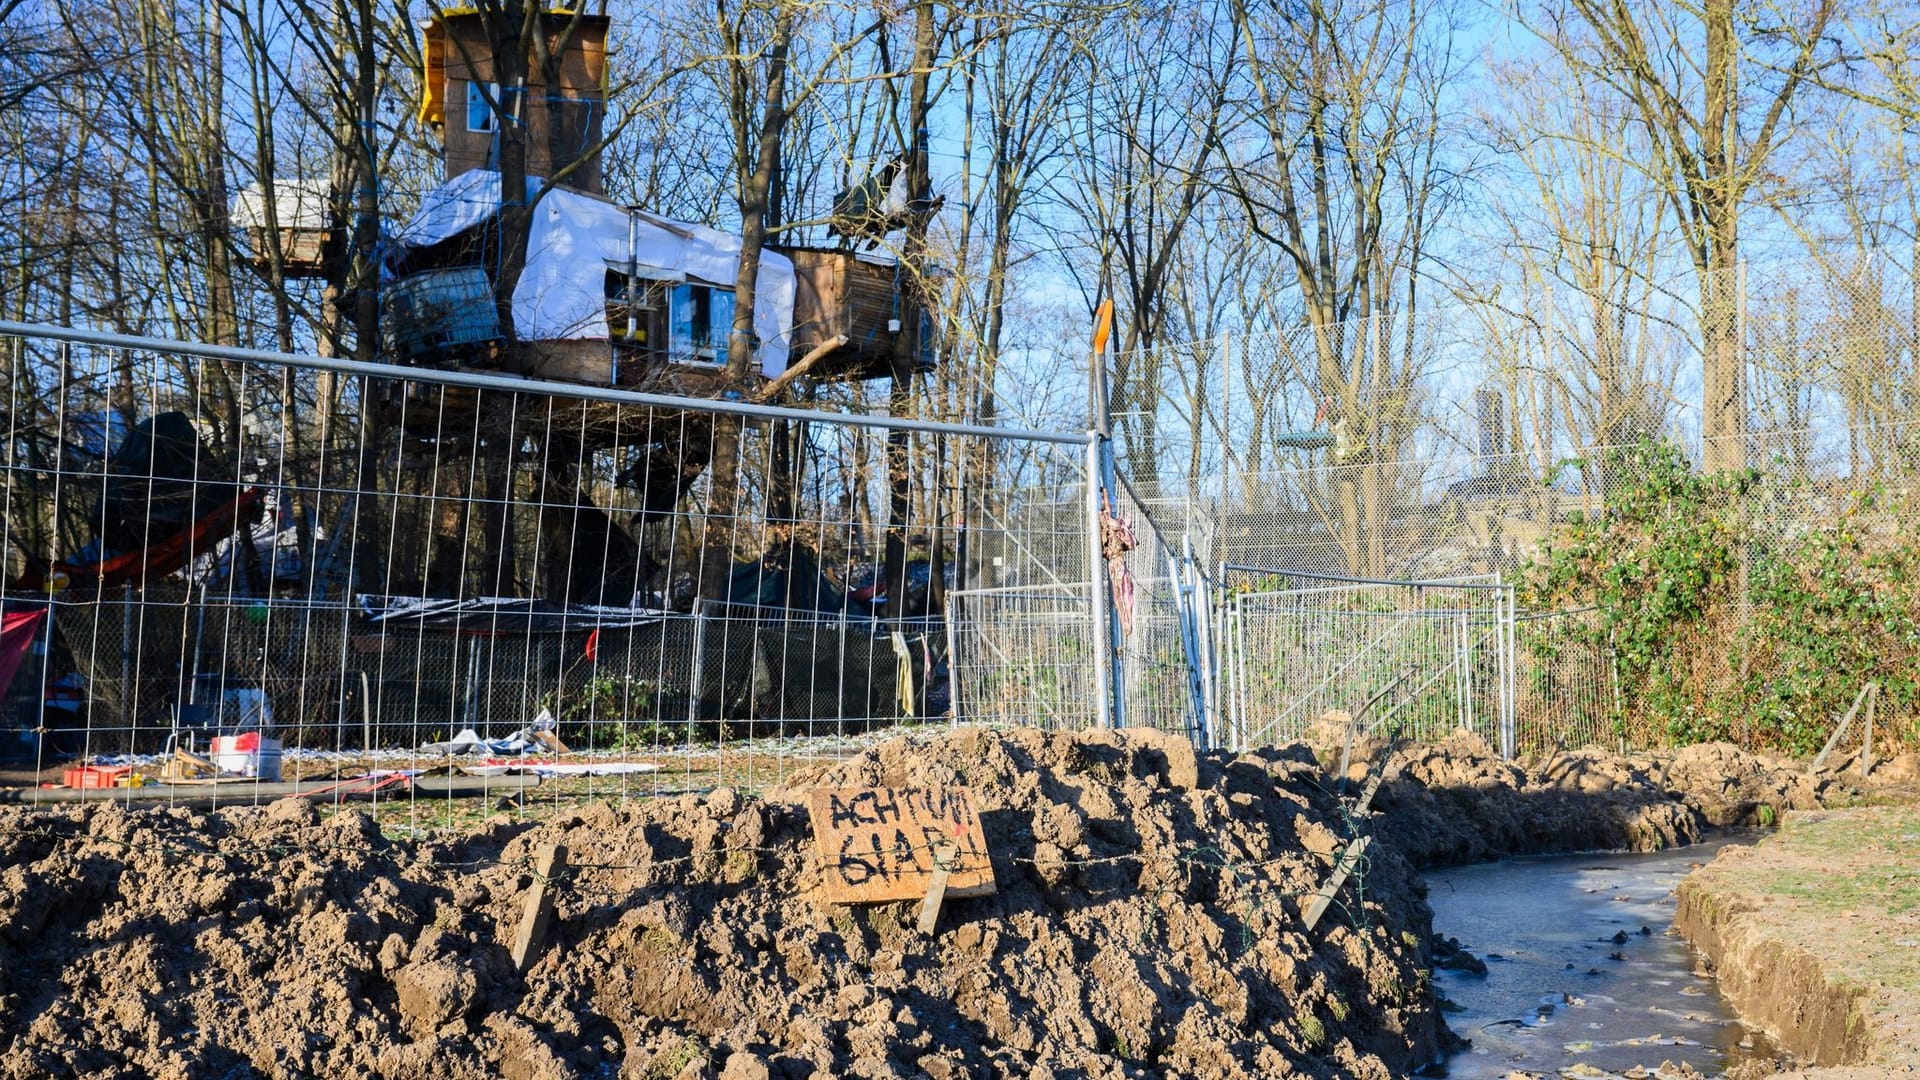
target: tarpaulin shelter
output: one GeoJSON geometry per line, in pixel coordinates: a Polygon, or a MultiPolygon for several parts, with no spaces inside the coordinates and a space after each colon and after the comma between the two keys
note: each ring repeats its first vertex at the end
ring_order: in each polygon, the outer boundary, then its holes
{"type": "MultiPolygon", "coordinates": [[[[540,195],[543,179],[528,177],[526,199],[537,197],[524,266],[511,298],[517,336],[528,341],[605,340],[613,334],[607,319],[607,274],[633,261],[665,277],[731,289],[736,282],[741,238],[708,227],[671,220],[564,187],[554,187],[540,195]]],[[[425,195],[419,208],[394,236],[397,246],[388,259],[389,270],[403,278],[422,253],[493,225],[501,209],[501,174],[477,168],[460,174],[425,195]]],[[[795,269],[786,255],[763,250],[755,292],[754,331],[760,341],[758,355],[762,375],[775,378],[788,367],[795,294],[795,269]]]]}
{"type": "Polygon", "coordinates": [[[838,614],[848,610],[848,592],[824,574],[813,551],[799,544],[771,549],[761,559],[735,565],[730,573],[727,600],[732,604],[838,614]]]}
{"type": "Polygon", "coordinates": [[[5,698],[15,676],[41,632],[47,612],[43,610],[0,612],[0,700],[5,698]]]}
{"type": "Polygon", "coordinates": [[[165,412],[135,424],[107,460],[86,520],[96,524],[96,537],[71,557],[27,564],[17,585],[38,591],[53,583],[79,591],[100,590],[123,584],[142,585],[180,570],[196,557],[211,550],[254,517],[262,497],[258,489],[219,479],[214,457],[201,440],[192,420],[181,412],[165,412]]]}

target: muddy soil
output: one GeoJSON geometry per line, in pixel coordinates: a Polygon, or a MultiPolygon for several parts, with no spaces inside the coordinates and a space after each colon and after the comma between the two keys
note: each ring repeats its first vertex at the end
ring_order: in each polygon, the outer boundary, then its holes
{"type": "Polygon", "coordinates": [[[107,805],[0,812],[0,1078],[315,1075],[458,1078],[1088,1077],[1403,1076],[1441,1053],[1448,1039],[1430,991],[1430,915],[1416,868],[1530,852],[1673,846],[1710,827],[1858,794],[1832,775],[1816,780],[1720,746],[1661,757],[1569,752],[1527,768],[1506,764],[1474,737],[1400,751],[1369,815],[1354,812],[1305,746],[1241,755],[1196,755],[1184,741],[1146,732],[1060,734],[971,730],[896,738],[801,779],[834,786],[964,784],[974,789],[994,858],[998,895],[949,902],[938,935],[919,938],[910,902],[853,908],[824,905],[799,783],[752,798],[732,790],[559,811],[537,823],[500,813],[470,833],[394,841],[360,810],[324,816],[299,800],[205,813],[107,805]],[[508,959],[539,845],[566,844],[573,867],[554,884],[557,920],[546,948],[524,976],[508,959]],[[1377,838],[1365,867],[1313,934],[1301,931],[1300,911],[1349,837],[1368,831],[1377,838]]]}
{"type": "Polygon", "coordinates": [[[1866,788],[1857,777],[1836,767],[1809,778],[1803,767],[1747,753],[1726,743],[1703,744],[1672,752],[1623,755],[1592,749],[1565,751],[1526,765],[1503,761],[1483,738],[1462,734],[1437,743],[1413,745],[1395,753],[1389,779],[1378,795],[1374,831],[1419,866],[1454,865],[1516,855],[1605,850],[1655,850],[1697,842],[1709,828],[1773,825],[1788,810],[1853,804],[1865,797],[1866,788]]]}
{"type": "Polygon", "coordinates": [[[1382,850],[1364,871],[1365,903],[1353,894],[1309,936],[1297,916],[1343,839],[1347,819],[1303,750],[1198,758],[1181,741],[1141,734],[960,733],[883,745],[819,774],[825,784],[966,784],[975,790],[994,857],[998,896],[950,902],[936,938],[917,938],[912,904],[831,908],[808,897],[819,883],[805,813],[783,792],[751,799],[730,791],[593,809],[526,825],[502,816],[457,842],[391,842],[358,810],[327,819],[301,801],[209,813],[96,806],[0,816],[0,1077],[330,1075],[410,1077],[1353,1076],[1400,1076],[1438,1053],[1443,1031],[1425,982],[1428,913],[1408,862],[1382,850]],[[547,842],[565,843],[575,868],[557,886],[556,923],[545,951],[523,978],[506,951],[530,884],[530,854],[547,842]]]}

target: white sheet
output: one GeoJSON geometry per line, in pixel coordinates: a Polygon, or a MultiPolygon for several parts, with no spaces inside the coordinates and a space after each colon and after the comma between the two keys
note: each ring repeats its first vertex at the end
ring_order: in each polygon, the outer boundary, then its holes
{"type": "MultiPolygon", "coordinates": [[[[298,180],[275,180],[271,187],[276,227],[283,229],[325,230],[329,225],[329,193],[325,184],[298,180]]],[[[244,228],[264,228],[266,224],[266,204],[268,195],[261,185],[256,183],[243,188],[232,197],[231,216],[234,224],[244,228]]]]}
{"type": "MultiPolygon", "coordinates": [[[[512,299],[518,335],[527,340],[607,339],[604,277],[608,263],[623,264],[628,256],[629,211],[609,201],[556,187],[539,201],[530,232],[527,262],[512,299]]],[[[741,239],[704,226],[673,222],[639,213],[638,256],[641,264],[682,270],[691,278],[723,287],[735,284],[741,239]]],[[[500,175],[489,170],[470,170],[426,194],[414,216],[400,229],[396,239],[410,246],[429,246],[490,221],[500,204],[500,175]]],[[[754,328],[761,341],[760,360],[763,375],[776,377],[787,368],[796,278],[790,260],[774,251],[763,251],[757,285],[754,328]]],[[[540,179],[528,178],[528,197],[539,191],[540,179]]]]}

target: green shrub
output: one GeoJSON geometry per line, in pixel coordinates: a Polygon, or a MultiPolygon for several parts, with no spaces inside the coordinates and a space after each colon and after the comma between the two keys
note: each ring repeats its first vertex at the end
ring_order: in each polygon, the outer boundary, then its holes
{"type": "MultiPolygon", "coordinates": [[[[1673,745],[1728,738],[1760,748],[1802,755],[1816,751],[1866,681],[1881,682],[1882,732],[1913,738],[1912,712],[1920,696],[1914,665],[1920,654],[1920,559],[1907,500],[1872,490],[1835,495],[1800,483],[1780,484],[1756,469],[1707,475],[1694,471],[1677,447],[1647,442],[1610,452],[1598,466],[1611,482],[1602,512],[1570,515],[1522,573],[1521,603],[1542,611],[1594,606],[1601,615],[1575,631],[1579,645],[1607,658],[1618,684],[1617,730],[1661,731],[1673,745]],[[1806,509],[1824,500],[1843,504],[1824,518],[1806,509]]],[[[1564,642],[1537,646],[1534,659],[1548,664],[1564,642]]]]}

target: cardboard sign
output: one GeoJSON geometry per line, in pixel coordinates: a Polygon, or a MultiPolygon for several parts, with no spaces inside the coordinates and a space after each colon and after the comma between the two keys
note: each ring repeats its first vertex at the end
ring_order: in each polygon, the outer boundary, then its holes
{"type": "Polygon", "coordinates": [[[815,788],[809,791],[808,808],[824,873],[827,901],[834,903],[863,903],[924,898],[934,880],[937,849],[951,848],[945,894],[954,897],[986,896],[996,892],[991,863],[971,792],[964,787],[929,789],[852,788],[848,789],[815,788]]]}

